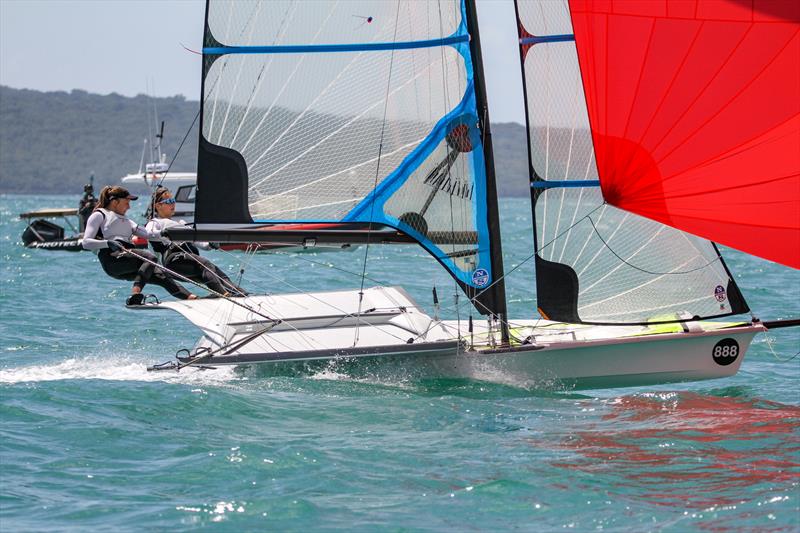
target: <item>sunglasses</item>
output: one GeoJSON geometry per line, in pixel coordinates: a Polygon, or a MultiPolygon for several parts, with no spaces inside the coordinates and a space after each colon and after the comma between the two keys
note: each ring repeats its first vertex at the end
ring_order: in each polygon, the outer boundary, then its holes
{"type": "Polygon", "coordinates": [[[176,202],[177,201],[173,198],[169,198],[158,202],[156,203],[169,205],[171,204],[175,204],[176,202]]]}

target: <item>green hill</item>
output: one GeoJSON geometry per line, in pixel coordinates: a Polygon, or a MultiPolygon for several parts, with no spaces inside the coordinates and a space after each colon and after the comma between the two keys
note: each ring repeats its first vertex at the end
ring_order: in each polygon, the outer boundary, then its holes
{"type": "MultiPolygon", "coordinates": [[[[118,183],[120,178],[139,169],[144,140],[154,126],[154,107],[166,125],[162,151],[170,158],[175,155],[180,143],[197,114],[199,103],[180,96],[165,98],[153,98],[142,95],[130,98],[116,94],[98,95],[79,90],[68,92],[44,92],[0,86],[0,193],[79,193],[91,173],[95,173],[97,186],[118,183]]],[[[492,126],[500,196],[528,196],[526,139],[525,127],[514,123],[499,123],[492,126]]],[[[197,129],[195,125],[172,167],[177,171],[194,171],[196,167],[197,129]]]]}

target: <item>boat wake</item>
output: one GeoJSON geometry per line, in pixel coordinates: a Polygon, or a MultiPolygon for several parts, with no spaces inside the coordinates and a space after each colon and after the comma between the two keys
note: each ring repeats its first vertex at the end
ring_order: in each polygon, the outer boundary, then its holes
{"type": "Polygon", "coordinates": [[[96,355],[70,358],[59,362],[10,368],[0,370],[0,384],[9,384],[71,380],[143,381],[150,382],[164,382],[186,384],[222,384],[247,379],[235,373],[233,367],[223,367],[207,370],[190,368],[177,372],[147,372],[145,363],[140,358],[132,356],[105,356],[96,355]]]}

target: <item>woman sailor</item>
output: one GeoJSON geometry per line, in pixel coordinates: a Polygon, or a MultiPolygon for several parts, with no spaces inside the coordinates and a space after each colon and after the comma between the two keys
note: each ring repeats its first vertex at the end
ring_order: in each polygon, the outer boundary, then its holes
{"type": "Polygon", "coordinates": [[[87,220],[82,243],[83,248],[98,251],[98,258],[104,271],[111,277],[134,282],[131,295],[126,301],[126,305],[141,305],[144,300],[142,289],[148,283],[153,283],[162,287],[178,299],[193,299],[198,298],[180,285],[167,273],[157,266],[157,258],[147,250],[135,249],[131,241],[133,235],[149,239],[160,239],[160,233],[148,231],[125,216],[130,206],[130,201],[138,198],[119,186],[112,187],[107,186],[102,189],[94,211],[87,220]]]}
{"type": "MultiPolygon", "coordinates": [[[[228,276],[218,267],[207,259],[200,256],[198,248],[209,249],[213,247],[209,243],[197,242],[196,243],[171,241],[162,236],[160,241],[154,240],[150,243],[155,251],[161,254],[162,264],[170,270],[206,286],[218,295],[229,296],[246,296],[247,292],[232,282],[228,276]]],[[[182,226],[186,224],[183,220],[176,220],[172,218],[175,212],[175,200],[168,188],[159,187],[154,194],[152,202],[153,217],[147,224],[146,229],[151,233],[160,233],[171,227],[182,226]]]]}

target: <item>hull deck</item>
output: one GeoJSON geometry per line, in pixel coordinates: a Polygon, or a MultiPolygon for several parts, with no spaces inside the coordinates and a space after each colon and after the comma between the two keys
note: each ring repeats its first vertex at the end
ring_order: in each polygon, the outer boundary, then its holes
{"type": "Polygon", "coordinates": [[[736,374],[753,336],[765,327],[746,323],[692,322],[685,324],[655,324],[647,326],[595,326],[535,320],[511,321],[511,346],[500,346],[497,326],[491,329],[485,320],[475,324],[471,333],[465,321],[434,321],[400,288],[374,288],[366,290],[359,313],[357,291],[247,297],[242,299],[253,312],[224,300],[199,300],[143,306],[178,311],[205,333],[190,352],[200,357],[193,361],[206,366],[256,364],[278,373],[305,368],[326,368],[350,374],[380,377],[447,377],[476,379],[517,386],[587,388],[630,386],[719,378],[736,374]]]}

